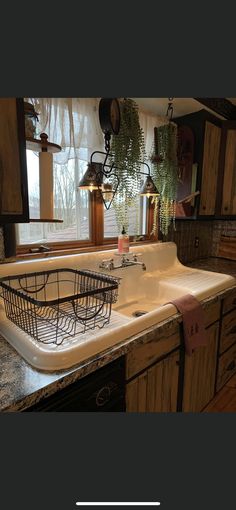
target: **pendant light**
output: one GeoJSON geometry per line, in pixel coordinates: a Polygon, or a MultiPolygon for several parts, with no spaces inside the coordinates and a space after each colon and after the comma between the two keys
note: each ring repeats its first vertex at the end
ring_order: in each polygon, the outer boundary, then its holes
{"type": "Polygon", "coordinates": [[[98,190],[102,188],[103,174],[102,170],[103,168],[103,164],[101,163],[93,162],[91,160],[89,164],[88,162],[88,166],[86,171],[79,183],[78,188],[85,190],[89,190],[91,192],[95,190],[98,190]]]}
{"type": "Polygon", "coordinates": [[[155,196],[160,196],[160,194],[153,181],[152,177],[149,175],[148,175],[144,184],[140,192],[141,197],[142,196],[146,196],[147,198],[155,196]]]}
{"type": "Polygon", "coordinates": [[[119,133],[120,125],[120,109],[118,100],[113,98],[101,98],[99,105],[99,119],[101,128],[104,134],[105,152],[100,151],[96,151],[92,153],[88,167],[85,173],[79,183],[78,188],[91,191],[99,191],[101,195],[104,205],[107,210],[111,207],[112,202],[119,186],[119,179],[114,170],[116,168],[113,161],[110,165],[107,160],[112,161],[113,156],[110,152],[110,143],[111,135],[115,135],[119,133]],[[104,155],[105,157],[103,163],[98,163],[93,161],[94,154],[104,155]]]}
{"type": "Polygon", "coordinates": [[[143,165],[147,166],[148,169],[148,173],[140,172],[139,173],[143,175],[146,175],[147,177],[140,192],[141,197],[142,196],[146,196],[147,198],[155,196],[155,197],[160,196],[160,194],[156,186],[155,185],[153,180],[150,174],[150,169],[149,165],[145,162],[142,162],[143,165]]]}

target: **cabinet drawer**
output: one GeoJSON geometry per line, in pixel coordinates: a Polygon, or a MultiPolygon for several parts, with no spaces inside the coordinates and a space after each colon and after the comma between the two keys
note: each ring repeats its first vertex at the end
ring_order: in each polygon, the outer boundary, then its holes
{"type": "Polygon", "coordinates": [[[179,375],[179,353],[178,351],[171,354],[128,383],[126,389],[126,412],[177,412],[178,381],[179,375]]]}
{"type": "Polygon", "coordinates": [[[158,332],[154,334],[154,338],[150,341],[136,346],[135,345],[133,350],[129,352],[126,356],[126,379],[129,379],[140,372],[145,369],[156,361],[163,356],[167,354],[176,348],[180,345],[179,326],[175,324],[175,327],[171,329],[161,336],[158,332]]]}
{"type": "Polygon", "coordinates": [[[219,348],[220,353],[222,353],[232,345],[236,342],[236,310],[234,310],[229,313],[223,317],[222,321],[222,325],[220,343],[220,350],[219,348]]]}
{"type": "Polygon", "coordinates": [[[224,314],[230,311],[234,308],[236,308],[236,292],[235,292],[231,294],[231,295],[224,299],[223,306],[223,312],[224,314]]]}
{"type": "Polygon", "coordinates": [[[236,344],[233,345],[233,346],[220,357],[218,369],[217,382],[217,386],[216,388],[218,392],[226,383],[236,371],[236,344]]]}

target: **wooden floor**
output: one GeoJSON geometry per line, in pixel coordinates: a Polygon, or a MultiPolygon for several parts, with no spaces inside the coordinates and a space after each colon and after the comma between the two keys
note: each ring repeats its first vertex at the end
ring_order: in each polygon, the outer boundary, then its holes
{"type": "Polygon", "coordinates": [[[217,394],[212,401],[208,404],[206,408],[204,408],[203,412],[236,412],[236,376],[235,374],[217,394]]]}

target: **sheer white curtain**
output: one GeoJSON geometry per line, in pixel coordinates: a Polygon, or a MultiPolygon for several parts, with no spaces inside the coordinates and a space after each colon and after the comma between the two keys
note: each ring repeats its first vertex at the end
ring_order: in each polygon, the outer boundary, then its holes
{"type": "Polygon", "coordinates": [[[88,161],[88,158],[93,151],[100,150],[104,150],[104,139],[99,122],[98,108],[99,106],[99,98],[35,98],[30,100],[35,104],[35,109],[39,114],[39,122],[37,128],[38,134],[45,131],[48,136],[48,141],[58,144],[62,147],[62,151],[54,154],[54,162],[58,164],[66,164],[69,159],[77,158],[84,161],[88,161]]]}
{"type": "Polygon", "coordinates": [[[144,134],[144,137],[146,153],[147,159],[149,159],[151,154],[152,149],[154,140],[154,127],[158,127],[160,126],[168,123],[168,119],[165,117],[158,116],[151,113],[146,112],[142,111],[139,110],[139,115],[140,125],[143,130],[144,134]]]}
{"type": "MultiPolygon", "coordinates": [[[[87,192],[78,189],[79,181],[86,170],[92,151],[104,151],[104,137],[100,126],[98,110],[100,98],[26,98],[26,100],[34,104],[35,110],[39,115],[39,121],[36,125],[36,138],[39,139],[39,135],[44,131],[48,136],[48,141],[60,145],[63,150],[53,154],[54,172],[54,210],[55,218],[63,219],[63,224],[30,224],[28,230],[23,226],[20,232],[20,242],[40,242],[68,240],[89,238],[89,217],[88,196],[87,192]]],[[[39,217],[39,179],[38,168],[36,164],[32,165],[32,157],[28,167],[29,195],[32,218],[39,217]]],[[[35,152],[35,160],[39,154],[35,152]]],[[[96,157],[97,162],[102,160],[96,157]]]]}
{"type": "MultiPolygon", "coordinates": [[[[39,98],[29,99],[35,106],[36,111],[39,113],[39,122],[37,128],[38,134],[45,131],[48,136],[48,141],[56,143],[62,147],[62,151],[54,154],[54,162],[60,164],[66,164],[69,159],[77,158],[86,161],[93,151],[104,151],[104,136],[100,127],[98,110],[100,98],[39,98]]],[[[162,125],[168,123],[168,119],[139,109],[140,126],[143,128],[147,159],[150,155],[154,138],[154,128],[162,125]]]]}

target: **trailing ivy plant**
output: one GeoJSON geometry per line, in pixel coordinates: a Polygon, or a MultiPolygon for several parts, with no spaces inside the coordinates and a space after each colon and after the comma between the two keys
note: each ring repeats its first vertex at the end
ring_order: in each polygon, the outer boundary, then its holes
{"type": "MultiPolygon", "coordinates": [[[[139,172],[141,168],[140,161],[144,161],[145,154],[144,134],[139,122],[138,106],[133,99],[128,98],[120,102],[121,118],[120,129],[119,134],[112,137],[111,147],[112,159],[116,167],[114,171],[118,175],[119,181],[119,187],[113,201],[113,205],[115,210],[117,225],[120,232],[124,225],[127,232],[128,231],[129,221],[129,208],[134,206],[138,212],[138,202],[140,199],[139,194],[142,180],[139,172]]],[[[139,227],[139,218],[137,213],[136,218],[136,228],[137,234],[139,227]]]]}
{"type": "Polygon", "coordinates": [[[178,178],[177,142],[177,125],[171,122],[154,129],[154,141],[152,153],[150,158],[151,160],[153,180],[160,193],[160,199],[155,198],[154,216],[153,233],[157,233],[157,226],[158,206],[159,208],[159,223],[160,231],[167,236],[170,223],[175,221],[175,206],[177,190],[178,178]]]}

